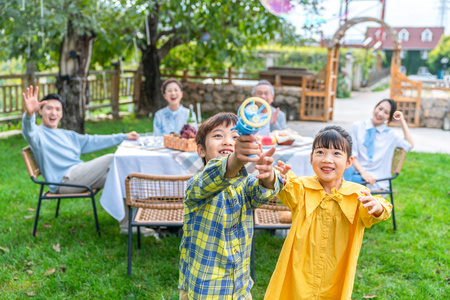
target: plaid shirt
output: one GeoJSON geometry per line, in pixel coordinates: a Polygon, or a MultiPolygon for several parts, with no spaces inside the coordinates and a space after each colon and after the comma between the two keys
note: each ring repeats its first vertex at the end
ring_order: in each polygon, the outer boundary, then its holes
{"type": "Polygon", "coordinates": [[[282,180],[277,170],[274,189],[265,189],[254,175],[248,175],[246,169],[242,168],[238,175],[233,178],[224,178],[226,170],[228,157],[210,160],[203,171],[196,173],[190,180],[186,189],[186,195],[184,209],[184,233],[181,244],[179,289],[188,291],[189,299],[246,299],[249,295],[252,285],[249,268],[250,264],[251,243],[253,236],[253,215],[252,210],[264,204],[276,195],[283,186],[282,180]]]}

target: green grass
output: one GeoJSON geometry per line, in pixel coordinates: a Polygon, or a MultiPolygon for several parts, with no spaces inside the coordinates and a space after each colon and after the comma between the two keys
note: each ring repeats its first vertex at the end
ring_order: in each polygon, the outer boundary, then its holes
{"type": "MultiPolygon", "coordinates": [[[[178,263],[180,237],[170,235],[158,241],[152,237],[143,239],[143,248],[138,251],[134,243],[132,280],[126,277],[127,236],[120,234],[118,223],[98,204],[99,219],[102,235],[101,239],[96,235],[91,206],[89,200],[65,200],[61,205],[59,218],[54,218],[56,202],[46,201],[42,205],[37,238],[31,236],[37,200],[38,187],[29,178],[21,157],[21,148],[27,144],[20,135],[0,140],[1,161],[0,194],[0,292],[2,299],[29,299],[28,293],[39,299],[177,299],[178,263]],[[60,253],[52,249],[55,244],[60,244],[60,253]],[[55,268],[53,275],[45,273],[55,268]],[[45,222],[52,227],[43,228],[45,222]]],[[[449,250],[449,207],[450,177],[448,169],[450,162],[450,155],[417,153],[408,153],[401,176],[395,182],[398,231],[393,233],[391,219],[366,230],[355,279],[353,299],[362,299],[366,295],[376,295],[378,299],[446,299],[450,293],[449,250]]],[[[258,233],[256,237],[256,283],[252,291],[254,299],[262,299],[274,268],[284,240],[265,233],[258,233]]],[[[139,132],[151,131],[151,120],[127,118],[121,121],[87,122],[86,132],[103,134],[135,130],[139,132]]],[[[114,153],[115,147],[98,153],[82,156],[85,161],[106,153],[114,153]]]]}
{"type": "Polygon", "coordinates": [[[390,87],[390,83],[387,83],[383,84],[371,90],[373,92],[377,92],[386,90],[390,87]]]}

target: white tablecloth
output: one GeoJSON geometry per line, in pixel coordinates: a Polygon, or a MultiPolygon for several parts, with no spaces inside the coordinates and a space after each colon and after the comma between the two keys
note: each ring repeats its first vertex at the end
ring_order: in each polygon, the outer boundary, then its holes
{"type": "MultiPolygon", "coordinates": [[[[182,152],[165,148],[153,149],[142,149],[146,147],[138,147],[132,148],[133,144],[125,140],[116,151],[108,174],[100,201],[105,210],[118,220],[122,220],[125,216],[125,211],[123,199],[126,197],[125,184],[125,179],[129,173],[136,172],[159,175],[170,175],[191,174],[200,170],[203,166],[202,160],[196,152],[182,152]]],[[[280,160],[292,164],[292,171],[297,175],[313,175],[314,173],[310,162],[311,144],[299,146],[278,146],[276,151],[273,157],[275,161],[280,160]]],[[[255,172],[254,164],[248,164],[247,168],[250,173],[255,172]]]]}

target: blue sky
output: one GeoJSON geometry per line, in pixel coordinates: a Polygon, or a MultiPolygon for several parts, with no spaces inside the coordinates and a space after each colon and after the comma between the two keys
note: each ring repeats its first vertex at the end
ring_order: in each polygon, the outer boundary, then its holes
{"type": "MultiPolygon", "coordinates": [[[[395,27],[408,26],[413,27],[440,26],[440,16],[439,14],[440,0],[386,0],[385,20],[390,26],[395,27]]],[[[341,0],[326,0],[322,3],[325,8],[321,15],[328,21],[321,25],[325,37],[330,37],[336,32],[339,27],[339,10],[341,0]]],[[[369,1],[354,1],[349,3],[349,14],[348,18],[367,16],[372,17],[381,18],[381,3],[378,1],[369,1]]],[[[367,26],[378,26],[378,23],[371,23],[367,22],[354,26],[346,32],[345,39],[363,39],[363,35],[367,26]]],[[[449,28],[450,10],[447,13],[446,29],[445,33],[450,34],[449,28]]],[[[450,7],[450,0],[447,0],[448,4],[450,7]]]]}

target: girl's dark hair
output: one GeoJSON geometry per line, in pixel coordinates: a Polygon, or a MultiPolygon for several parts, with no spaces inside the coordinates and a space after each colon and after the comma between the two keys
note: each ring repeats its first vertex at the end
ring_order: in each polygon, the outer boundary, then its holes
{"type": "Polygon", "coordinates": [[[171,83],[176,83],[179,87],[182,92],[183,90],[183,88],[181,82],[174,78],[170,78],[168,79],[162,83],[161,90],[162,94],[164,94],[168,85],[171,83]]]}
{"type": "Polygon", "coordinates": [[[340,150],[346,152],[349,158],[352,154],[352,139],[350,135],[346,130],[339,126],[334,125],[328,126],[320,130],[315,137],[312,148],[312,152],[314,152],[314,149],[320,148],[324,148],[328,149],[332,148],[340,150]]]}
{"type": "Polygon", "coordinates": [[[391,110],[390,110],[388,122],[391,122],[393,118],[394,113],[397,109],[397,104],[393,99],[387,98],[388,99],[384,99],[379,102],[378,103],[375,107],[375,108],[379,106],[382,102],[386,101],[389,102],[390,106],[391,106],[391,110]]]}
{"type": "Polygon", "coordinates": [[[45,96],[45,97],[41,99],[41,101],[50,100],[55,100],[59,101],[62,105],[62,108],[65,109],[65,102],[64,100],[60,95],[56,94],[49,94],[45,96]]]}
{"type": "MultiPolygon", "coordinates": [[[[238,120],[236,114],[232,113],[224,112],[223,113],[219,113],[209,118],[200,125],[197,132],[196,137],[196,144],[202,146],[206,151],[206,137],[208,133],[209,133],[219,126],[223,125],[227,127],[231,124],[235,126],[238,120]]],[[[206,159],[202,158],[204,165],[206,165],[206,159]]]]}

